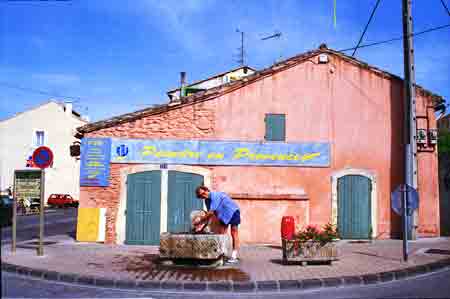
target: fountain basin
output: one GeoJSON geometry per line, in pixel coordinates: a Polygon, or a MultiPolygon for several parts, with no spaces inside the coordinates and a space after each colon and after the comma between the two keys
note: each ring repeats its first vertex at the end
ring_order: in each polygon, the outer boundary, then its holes
{"type": "Polygon", "coordinates": [[[160,236],[160,258],[167,259],[187,259],[210,260],[215,260],[222,259],[231,255],[231,242],[229,234],[216,234],[212,233],[196,234],[185,232],[187,233],[162,233],[160,236]]]}

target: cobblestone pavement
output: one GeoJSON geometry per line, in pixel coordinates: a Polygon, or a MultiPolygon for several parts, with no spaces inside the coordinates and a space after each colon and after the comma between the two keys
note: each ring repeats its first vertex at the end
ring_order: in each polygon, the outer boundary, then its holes
{"type": "Polygon", "coordinates": [[[205,269],[176,269],[159,266],[155,261],[158,255],[158,248],[154,246],[126,246],[85,243],[79,243],[66,236],[55,236],[47,238],[43,257],[37,257],[36,252],[36,242],[29,241],[19,243],[15,254],[11,253],[10,245],[4,246],[2,250],[2,261],[8,263],[37,269],[82,275],[96,276],[111,279],[136,280],[174,280],[211,281],[285,280],[351,276],[391,271],[418,265],[426,264],[450,257],[446,253],[435,254],[425,253],[429,249],[439,249],[450,250],[450,238],[440,238],[426,239],[410,242],[410,258],[407,264],[402,261],[402,244],[400,240],[378,240],[371,243],[355,243],[342,241],[338,243],[339,259],[330,265],[321,264],[302,266],[296,264],[284,266],[281,262],[282,252],[280,247],[274,246],[245,246],[241,248],[240,255],[241,261],[239,265],[233,268],[209,270],[205,269]]]}

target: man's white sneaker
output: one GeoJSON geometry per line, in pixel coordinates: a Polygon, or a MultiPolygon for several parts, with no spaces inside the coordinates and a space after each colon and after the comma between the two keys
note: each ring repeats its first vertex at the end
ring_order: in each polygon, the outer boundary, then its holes
{"type": "Polygon", "coordinates": [[[237,258],[233,258],[233,257],[229,259],[226,261],[226,262],[230,264],[234,264],[239,263],[239,259],[237,258]]]}

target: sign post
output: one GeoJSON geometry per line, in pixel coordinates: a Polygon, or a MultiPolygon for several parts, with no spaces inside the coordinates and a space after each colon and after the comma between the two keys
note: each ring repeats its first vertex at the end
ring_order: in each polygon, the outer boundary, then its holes
{"type": "Polygon", "coordinates": [[[14,174],[13,191],[13,211],[12,218],[13,216],[12,223],[12,246],[11,250],[13,254],[14,253],[16,252],[16,239],[17,219],[17,187],[16,170],[14,174]]]}
{"type": "Polygon", "coordinates": [[[392,208],[394,212],[402,217],[402,228],[403,250],[403,259],[406,263],[408,260],[408,237],[410,230],[410,226],[409,219],[413,214],[418,207],[419,200],[417,191],[412,187],[408,185],[400,184],[392,193],[391,198],[392,204],[392,208]]]}
{"type": "Polygon", "coordinates": [[[38,148],[33,152],[33,159],[34,165],[42,170],[41,177],[40,202],[40,212],[39,245],[37,251],[37,256],[43,256],[43,249],[44,227],[44,212],[45,190],[45,169],[51,165],[53,161],[53,153],[48,147],[42,146],[38,148]]]}
{"type": "Polygon", "coordinates": [[[407,189],[405,185],[402,185],[402,217],[403,237],[403,259],[406,263],[408,260],[408,241],[407,243],[408,237],[408,219],[407,215],[408,203],[408,193],[406,189],[407,189]]]}

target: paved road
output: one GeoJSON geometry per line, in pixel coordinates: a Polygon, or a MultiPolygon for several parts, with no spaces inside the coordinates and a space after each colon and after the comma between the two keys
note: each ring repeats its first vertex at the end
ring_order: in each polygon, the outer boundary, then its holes
{"type": "Polygon", "coordinates": [[[195,294],[147,292],[142,290],[138,291],[126,291],[114,289],[92,287],[33,279],[13,274],[4,274],[3,287],[4,285],[3,295],[7,298],[125,298],[187,298],[185,299],[193,298],[197,299],[202,298],[266,298],[278,298],[282,299],[297,298],[313,299],[322,298],[440,298],[450,298],[450,269],[446,269],[433,274],[429,274],[418,277],[400,281],[381,284],[370,286],[346,287],[326,289],[313,291],[305,291],[301,293],[279,294],[247,294],[242,295],[202,293],[195,294]]]}
{"type": "MultiPolygon", "coordinates": [[[[76,227],[77,209],[75,208],[68,208],[66,209],[62,209],[48,210],[45,215],[45,236],[49,236],[67,234],[74,235],[76,227]]],[[[17,222],[17,241],[23,241],[39,237],[39,215],[29,215],[27,216],[19,216],[17,222]]],[[[2,240],[3,244],[9,243],[11,242],[12,234],[11,227],[2,229],[2,240]]]]}

